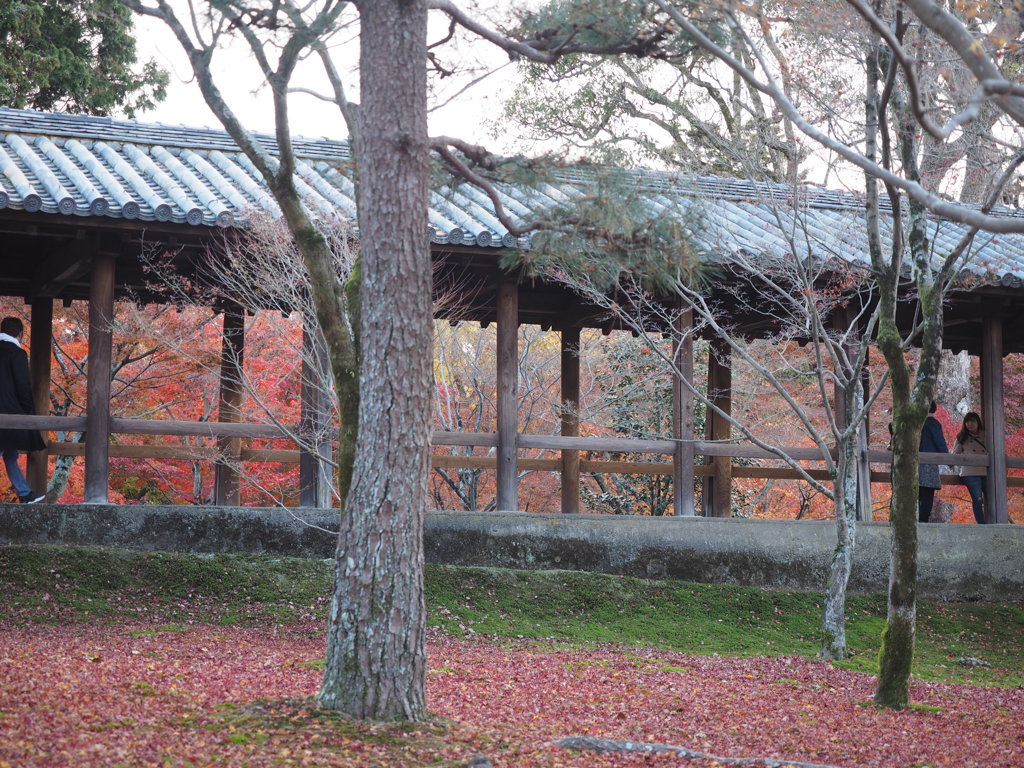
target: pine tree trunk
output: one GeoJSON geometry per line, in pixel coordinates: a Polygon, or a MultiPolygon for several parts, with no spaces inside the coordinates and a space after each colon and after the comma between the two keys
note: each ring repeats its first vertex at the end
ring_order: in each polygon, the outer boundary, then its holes
{"type": "Polygon", "coordinates": [[[351,486],[342,516],[337,553],[336,581],[330,615],[325,670],[319,700],[322,706],[359,718],[382,720],[418,720],[425,715],[425,671],[422,527],[427,500],[430,444],[432,334],[430,253],[426,235],[428,162],[426,123],[426,6],[424,0],[366,0],[357,4],[362,18],[360,136],[356,149],[360,177],[361,327],[360,407],[357,446],[351,486]]]}

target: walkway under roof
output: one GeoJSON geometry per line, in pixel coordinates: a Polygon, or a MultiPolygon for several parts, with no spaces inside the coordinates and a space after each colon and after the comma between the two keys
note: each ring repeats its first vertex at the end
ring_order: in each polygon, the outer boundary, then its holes
{"type": "MultiPolygon", "coordinates": [[[[89,370],[109,372],[115,298],[160,302],[163,297],[148,286],[142,253],[155,248],[170,256],[184,274],[259,211],[278,212],[261,177],[225,132],[0,108],[0,295],[24,297],[31,305],[33,351],[47,347],[54,300],[90,300],[89,370]]],[[[547,182],[500,186],[503,207],[520,222],[533,221],[565,203],[610,191],[624,195],[639,218],[679,220],[695,249],[714,261],[738,252],[777,259],[808,258],[842,269],[867,262],[862,197],[823,189],[610,168],[558,170],[547,182]]],[[[455,283],[461,288],[460,318],[497,324],[496,357],[500,380],[516,381],[518,325],[533,324],[562,332],[562,400],[565,414],[572,414],[579,395],[578,344],[580,328],[612,329],[613,320],[563,287],[500,268],[505,256],[529,253],[531,239],[511,236],[497,219],[486,195],[469,185],[439,182],[432,190],[424,236],[433,254],[437,292],[455,283]]],[[[609,440],[579,437],[578,424],[564,419],[560,437],[520,434],[513,387],[498,387],[497,433],[434,435],[437,444],[495,447],[495,457],[469,457],[497,469],[498,509],[516,509],[517,453],[524,448],[558,451],[564,511],[578,511],[581,450],[671,454],[676,514],[694,514],[694,477],[703,475],[705,515],[729,516],[733,455],[727,421],[709,419],[704,442],[694,434],[692,401],[677,377],[673,389],[674,433],[671,440],[609,440]]],[[[1007,464],[1003,410],[1003,356],[1024,350],[1024,235],[977,236],[961,288],[948,294],[944,344],[980,355],[982,402],[990,460],[990,523],[1007,521],[1007,464]]],[[[279,429],[237,423],[238,354],[222,357],[220,422],[196,424],[116,417],[111,412],[109,375],[87,376],[87,409],[83,417],[9,416],[11,423],[28,429],[85,431],[86,501],[107,500],[111,434],[203,435],[221,440],[224,459],[218,459],[217,504],[238,503],[237,461],[243,460],[239,439],[278,436],[279,429]]],[[[354,216],[352,159],[346,142],[297,139],[299,185],[312,212],[323,217],[354,216]]],[[[741,318],[734,294],[751,284],[726,268],[709,290],[752,338],[767,333],[774,320],[755,300],[741,318]]],[[[318,446],[298,452],[303,505],[323,506],[330,497],[329,471],[318,446]]],[[[728,362],[708,355],[708,386],[727,412],[732,380],[728,362]]],[[[936,263],[959,241],[965,227],[935,218],[930,228],[936,263]]],[[[34,398],[41,413],[49,407],[50,356],[32,355],[34,398]]],[[[224,349],[244,341],[242,307],[224,307],[224,349]]],[[[46,480],[46,456],[30,456],[30,478],[37,488],[46,480]]],[[[681,367],[692,366],[692,335],[680,336],[681,367]]],[[[304,413],[321,420],[315,393],[303,393],[304,413]]],[[[909,327],[915,304],[909,289],[902,306],[909,327]]],[[[861,487],[869,488],[868,451],[864,448],[861,487]]],[[[69,446],[50,442],[50,453],[69,451],[69,446]]],[[[260,137],[271,154],[275,151],[272,137],[260,137]]],[[[870,518],[870,498],[865,492],[863,513],[870,518]]],[[[1024,216],[1020,211],[1001,210],[998,216],[1024,216]]],[[[890,210],[882,234],[892,228],[890,210]]]]}
{"type": "MultiPolygon", "coordinates": [[[[81,299],[88,297],[90,257],[98,251],[117,255],[117,295],[153,301],[138,257],[143,247],[163,247],[183,270],[229,228],[243,224],[255,209],[276,214],[277,208],[258,172],[224,131],[0,108],[0,295],[81,299]]],[[[500,187],[504,207],[517,221],[526,222],[611,180],[642,199],[649,215],[684,217],[696,248],[712,257],[731,252],[786,254],[857,264],[866,260],[862,197],[845,192],[649,171],[562,169],[546,184],[500,187]]],[[[464,317],[487,322],[495,320],[494,290],[500,254],[530,249],[530,238],[511,236],[495,216],[486,195],[466,183],[434,187],[424,233],[442,270],[473,289],[464,317]]],[[[1005,328],[1004,351],[1024,353],[1024,235],[977,236],[968,269],[986,285],[950,295],[945,344],[955,350],[980,351],[981,309],[999,315],[1005,328]]],[[[299,184],[311,209],[322,216],[355,216],[349,145],[341,141],[296,139],[299,184]]],[[[561,288],[532,280],[520,296],[520,322],[556,329],[608,325],[608,317],[580,305],[578,299],[561,288]]],[[[964,232],[964,225],[933,219],[932,236],[936,261],[949,251],[964,232]]],[[[269,152],[275,152],[272,136],[261,137],[269,152]]],[[[759,334],[756,318],[746,323],[752,335],[759,334]]],[[[998,215],[1024,217],[1024,212],[1006,209],[998,215]]],[[[883,235],[891,229],[891,220],[884,220],[883,235]]]]}

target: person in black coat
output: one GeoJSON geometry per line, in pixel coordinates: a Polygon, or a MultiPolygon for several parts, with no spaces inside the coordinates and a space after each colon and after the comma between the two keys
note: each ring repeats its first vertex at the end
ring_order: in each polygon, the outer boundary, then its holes
{"type": "MultiPolygon", "coordinates": [[[[941,488],[940,470],[939,465],[919,463],[919,522],[924,523],[929,522],[934,500],[935,491],[941,488]]],[[[934,415],[937,409],[937,403],[933,400],[930,405],[930,413],[923,426],[919,447],[920,452],[941,453],[950,453],[939,421],[934,415]]]]}
{"type": "MultiPolygon", "coordinates": [[[[19,318],[7,317],[0,321],[0,414],[34,414],[34,407],[27,355],[19,343],[25,327],[19,318]]],[[[25,429],[0,429],[0,449],[9,479],[22,503],[36,503],[44,498],[44,493],[33,493],[18,463],[19,452],[45,449],[46,445],[38,431],[25,429]]]]}

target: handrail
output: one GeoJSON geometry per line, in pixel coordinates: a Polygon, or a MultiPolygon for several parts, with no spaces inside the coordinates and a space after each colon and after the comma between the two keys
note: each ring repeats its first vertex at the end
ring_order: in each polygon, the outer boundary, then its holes
{"type": "MultiPolygon", "coordinates": [[[[298,431],[298,427],[246,423],[199,422],[153,419],[137,419],[114,417],[111,421],[111,431],[119,434],[248,438],[291,438],[290,430],[298,431]]],[[[517,448],[556,451],[587,451],[603,453],[658,453],[672,455],[683,441],[666,439],[636,439],[587,436],[571,437],[519,433],[517,437],[517,448]]],[[[0,414],[0,428],[33,429],[44,431],[82,431],[85,427],[86,417],[46,416],[0,414]]],[[[748,444],[690,440],[696,455],[754,459],[780,459],[776,453],[748,444]]],[[[435,431],[432,435],[433,446],[496,447],[497,433],[478,433],[435,431]]],[[[989,466],[989,457],[985,455],[922,453],[919,460],[922,464],[958,466],[989,466]]],[[[824,458],[818,447],[784,447],[779,450],[795,461],[820,461],[824,458]]],[[[867,452],[867,460],[872,463],[891,464],[893,454],[887,450],[872,449],[867,452]]],[[[668,464],[645,462],[607,462],[613,464],[636,465],[635,473],[642,473],[644,465],[650,472],[655,466],[660,474],[668,464]]],[[[1024,457],[1008,457],[1006,461],[1008,468],[1024,469],[1024,457]]],[[[79,455],[79,449],[65,449],[66,455],[79,455]]],[[[55,446],[82,445],[55,442],[55,446]]],[[[191,449],[193,457],[202,451],[191,449]]],[[[250,456],[260,455],[254,450],[249,452],[250,456]]],[[[541,460],[520,459],[520,462],[541,460]]]]}

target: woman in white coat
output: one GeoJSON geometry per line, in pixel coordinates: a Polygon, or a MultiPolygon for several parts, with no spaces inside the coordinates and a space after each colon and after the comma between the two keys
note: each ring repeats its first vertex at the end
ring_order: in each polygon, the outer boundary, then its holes
{"type": "MultiPolygon", "coordinates": [[[[974,412],[968,412],[964,417],[961,430],[958,432],[952,453],[966,455],[987,455],[985,444],[983,426],[980,416],[974,412]]],[[[971,497],[973,514],[978,525],[986,523],[985,503],[987,468],[983,466],[960,466],[959,473],[963,482],[967,487],[971,497]]]]}

